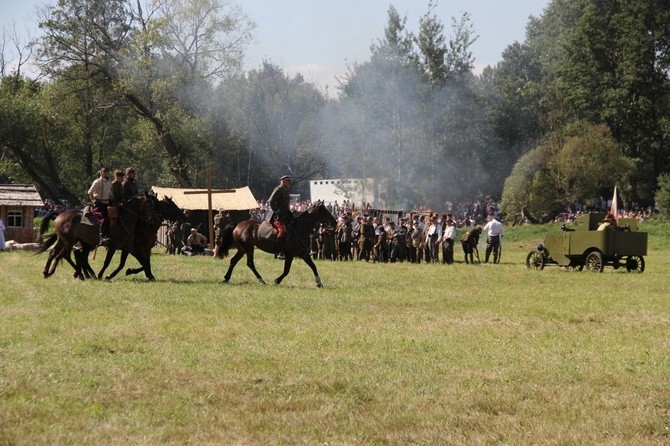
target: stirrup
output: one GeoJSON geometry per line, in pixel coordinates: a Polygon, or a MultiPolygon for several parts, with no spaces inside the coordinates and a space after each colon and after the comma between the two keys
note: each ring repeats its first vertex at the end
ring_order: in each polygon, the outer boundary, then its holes
{"type": "Polygon", "coordinates": [[[285,259],[285,255],[281,252],[276,255],[276,259],[280,259],[281,260],[285,259]]]}

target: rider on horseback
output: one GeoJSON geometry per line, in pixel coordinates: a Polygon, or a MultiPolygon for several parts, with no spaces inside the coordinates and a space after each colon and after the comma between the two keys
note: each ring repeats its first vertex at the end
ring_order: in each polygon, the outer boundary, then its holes
{"type": "Polygon", "coordinates": [[[286,225],[293,220],[293,215],[290,209],[290,197],[289,190],[291,186],[291,176],[285,175],[280,178],[280,185],[275,188],[268,201],[273,212],[272,220],[271,221],[278,231],[276,242],[276,258],[280,259],[284,259],[284,255],[282,251],[282,245],[286,230],[286,225]]]}
{"type": "Polygon", "coordinates": [[[109,223],[108,206],[113,199],[112,186],[112,182],[109,180],[110,176],[110,169],[104,166],[100,171],[100,176],[92,184],[88,192],[88,196],[94,204],[93,211],[101,222],[100,227],[100,244],[106,246],[109,241],[109,223]]]}

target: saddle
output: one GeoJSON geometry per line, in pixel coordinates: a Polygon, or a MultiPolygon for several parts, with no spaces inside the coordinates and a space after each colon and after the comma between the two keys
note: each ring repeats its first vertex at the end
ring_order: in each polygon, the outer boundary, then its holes
{"type": "Polygon", "coordinates": [[[83,211],[82,213],[81,224],[98,227],[99,226],[99,222],[97,217],[96,216],[92,211],[92,210],[91,206],[86,206],[83,211]]]}
{"type": "Polygon", "coordinates": [[[258,240],[269,241],[274,241],[278,232],[276,228],[268,221],[263,221],[259,226],[257,234],[258,240]]]}

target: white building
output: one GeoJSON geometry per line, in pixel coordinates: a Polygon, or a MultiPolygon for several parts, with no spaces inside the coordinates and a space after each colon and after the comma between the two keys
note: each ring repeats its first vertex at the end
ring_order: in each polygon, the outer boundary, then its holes
{"type": "Polygon", "coordinates": [[[348,200],[349,202],[357,207],[365,204],[370,203],[373,208],[383,208],[386,201],[379,197],[385,194],[379,192],[380,184],[370,177],[365,179],[332,179],[310,180],[310,198],[312,202],[319,200],[323,201],[327,204],[337,202],[341,204],[344,200],[348,200]]]}

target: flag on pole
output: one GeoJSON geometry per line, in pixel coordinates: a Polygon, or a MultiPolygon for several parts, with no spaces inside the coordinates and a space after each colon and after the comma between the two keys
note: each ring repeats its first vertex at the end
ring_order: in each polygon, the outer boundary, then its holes
{"type": "Polygon", "coordinates": [[[618,219],[618,213],[617,192],[617,188],[615,185],[614,194],[612,199],[611,206],[609,212],[611,214],[612,214],[616,222],[618,219]]]}

